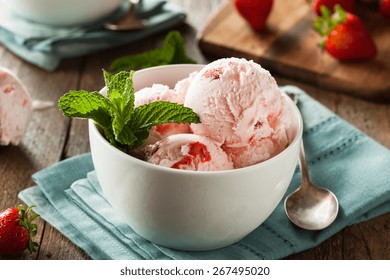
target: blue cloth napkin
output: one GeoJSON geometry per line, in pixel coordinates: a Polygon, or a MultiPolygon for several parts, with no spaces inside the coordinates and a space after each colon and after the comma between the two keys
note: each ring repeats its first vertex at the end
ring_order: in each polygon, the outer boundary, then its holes
{"type": "MultiPolygon", "coordinates": [[[[242,240],[225,248],[201,252],[190,252],[174,250],[155,245],[139,236],[117,216],[102,194],[94,169],[90,154],[86,154],[68,159],[33,175],[37,186],[25,189],[20,194],[20,198],[27,204],[36,206],[35,211],[82,249],[93,259],[233,259],[280,259],[294,253],[314,247],[347,226],[367,220],[390,211],[390,185],[388,180],[390,173],[390,151],[346,122],[296,87],[289,86],[282,89],[299,94],[299,105],[304,121],[304,140],[307,151],[308,163],[313,181],[332,190],[339,199],[340,209],[337,219],[331,226],[321,231],[313,232],[298,228],[291,223],[285,214],[282,201],[273,213],[264,223],[242,240]]],[[[298,167],[286,195],[296,189],[300,183],[300,172],[298,167]]]]}
{"type": "Polygon", "coordinates": [[[55,70],[61,60],[65,58],[81,56],[91,54],[106,49],[134,42],[159,32],[169,29],[185,21],[186,16],[180,7],[162,0],[143,0],[137,10],[137,14],[148,21],[148,26],[142,30],[121,32],[106,30],[103,28],[103,24],[108,21],[120,18],[128,11],[130,4],[129,0],[124,0],[122,5],[115,11],[111,14],[94,22],[89,23],[81,26],[69,26],[65,27],[46,25],[30,21],[15,15],[2,3],[5,0],[0,0],[0,42],[11,51],[25,60],[37,66],[49,71],[55,70]]]}

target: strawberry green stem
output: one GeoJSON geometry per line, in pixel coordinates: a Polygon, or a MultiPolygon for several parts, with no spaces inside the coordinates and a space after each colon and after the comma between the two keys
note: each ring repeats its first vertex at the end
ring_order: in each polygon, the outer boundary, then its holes
{"type": "Polygon", "coordinates": [[[39,245],[38,243],[33,241],[33,238],[36,236],[37,232],[37,224],[32,223],[39,215],[35,213],[32,213],[32,208],[36,207],[33,205],[29,206],[26,211],[23,206],[21,205],[20,205],[18,206],[20,218],[20,225],[26,228],[29,233],[29,238],[28,249],[31,253],[36,251],[36,249],[39,245]]]}
{"type": "Polygon", "coordinates": [[[338,3],[334,8],[334,13],[332,14],[330,9],[323,5],[321,7],[321,17],[317,17],[314,21],[314,27],[313,25],[314,30],[318,32],[323,38],[323,39],[319,45],[323,47],[325,45],[325,41],[330,32],[339,24],[345,22],[347,13],[338,3]]]}

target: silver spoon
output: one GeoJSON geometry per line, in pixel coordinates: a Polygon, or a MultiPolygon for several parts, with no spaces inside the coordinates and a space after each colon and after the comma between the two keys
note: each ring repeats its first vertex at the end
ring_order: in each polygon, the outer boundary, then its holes
{"type": "Polygon", "coordinates": [[[320,230],[325,228],[331,224],[337,217],[339,206],[337,198],[332,192],[327,189],[315,186],[311,181],[307,166],[303,141],[301,142],[299,157],[299,161],[301,172],[301,186],[287,197],[286,198],[284,204],[286,214],[293,223],[299,227],[309,230],[320,230]]]}
{"type": "Polygon", "coordinates": [[[140,0],[129,0],[130,2],[130,8],[128,12],[124,17],[120,19],[115,21],[108,22],[103,26],[107,29],[115,31],[123,31],[136,30],[144,28],[147,24],[145,20],[139,19],[137,17],[136,12],[137,4],[138,6],[140,0]]]}

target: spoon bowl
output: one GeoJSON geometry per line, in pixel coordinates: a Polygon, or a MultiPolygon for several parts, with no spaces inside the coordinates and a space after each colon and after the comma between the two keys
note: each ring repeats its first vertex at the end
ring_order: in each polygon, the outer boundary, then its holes
{"type": "Polygon", "coordinates": [[[300,187],[293,193],[289,197],[285,202],[285,206],[286,212],[290,220],[296,225],[302,228],[310,230],[320,230],[325,228],[333,222],[337,216],[338,210],[338,204],[337,199],[333,193],[326,189],[318,187],[313,185],[305,191],[302,191],[300,187]],[[309,197],[313,199],[308,199],[309,197]]]}
{"type": "MultiPolygon", "coordinates": [[[[314,185],[311,181],[307,166],[303,140],[301,140],[299,158],[299,162],[302,176],[301,177],[301,186],[295,191],[288,196],[286,198],[284,203],[285,211],[289,219],[297,226],[309,230],[320,230],[329,226],[336,218],[338,213],[339,205],[337,198],[330,190],[320,187],[314,185]]],[[[287,94],[293,99],[296,104],[297,102],[297,96],[295,95],[287,94]]]]}

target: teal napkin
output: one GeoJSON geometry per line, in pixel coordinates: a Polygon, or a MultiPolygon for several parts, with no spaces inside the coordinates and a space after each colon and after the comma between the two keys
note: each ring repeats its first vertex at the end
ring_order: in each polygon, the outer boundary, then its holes
{"type": "MultiPolygon", "coordinates": [[[[314,247],[347,226],[367,220],[390,211],[390,187],[388,179],[390,174],[390,151],[346,122],[296,87],[287,86],[282,89],[299,94],[299,105],[304,121],[304,140],[307,151],[308,163],[313,181],[332,190],[339,199],[340,209],[337,219],[331,226],[321,231],[313,232],[300,229],[293,225],[285,214],[282,201],[268,219],[260,226],[242,240],[225,248],[201,252],[190,252],[174,250],[155,245],[139,236],[117,216],[102,194],[94,169],[90,154],[86,154],[68,159],[34,174],[33,178],[37,185],[22,191],[19,196],[27,204],[36,206],[35,210],[46,220],[82,249],[93,259],[179,259],[183,260],[210,259],[280,259],[292,254],[314,247]]],[[[300,172],[298,167],[286,195],[296,189],[300,183],[300,172]]]]}
{"type": "Polygon", "coordinates": [[[122,5],[115,11],[111,14],[94,22],[91,22],[81,26],[73,26],[65,27],[46,25],[26,20],[13,14],[2,2],[7,0],[0,0],[0,42],[11,51],[25,60],[37,66],[49,71],[55,70],[61,60],[65,58],[81,56],[91,54],[106,49],[134,42],[162,31],[167,30],[183,22],[186,17],[182,9],[175,5],[162,0],[143,0],[137,10],[138,15],[148,21],[148,27],[139,31],[117,32],[103,29],[103,24],[107,21],[120,18],[128,11],[130,4],[129,0],[124,0],[122,5]]]}

